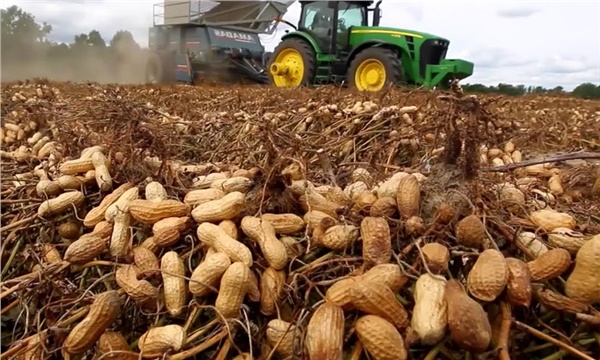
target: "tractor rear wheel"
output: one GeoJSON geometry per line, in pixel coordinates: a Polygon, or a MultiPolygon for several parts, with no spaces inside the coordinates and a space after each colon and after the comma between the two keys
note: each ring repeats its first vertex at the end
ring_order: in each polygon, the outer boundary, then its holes
{"type": "Polygon", "coordinates": [[[175,80],[174,74],[175,64],[175,55],[173,51],[159,51],[157,52],[150,52],[146,58],[145,75],[145,82],[148,84],[154,84],[169,83],[175,80]]]}
{"type": "Polygon", "coordinates": [[[292,87],[305,86],[312,83],[316,74],[315,53],[311,45],[305,41],[294,38],[283,40],[275,49],[268,60],[267,67],[267,71],[270,84],[279,87],[292,87]]]}
{"type": "Polygon", "coordinates": [[[400,59],[392,50],[379,47],[371,47],[360,52],[351,62],[348,72],[348,80],[350,88],[355,88],[360,91],[378,91],[389,85],[404,82],[404,71],[400,59]]]}

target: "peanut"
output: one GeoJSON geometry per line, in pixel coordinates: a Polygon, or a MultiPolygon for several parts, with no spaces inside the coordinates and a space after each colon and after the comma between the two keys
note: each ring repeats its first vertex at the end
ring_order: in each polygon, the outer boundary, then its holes
{"type": "Polygon", "coordinates": [[[102,152],[97,151],[92,154],[91,159],[94,168],[95,174],[95,178],[99,188],[103,191],[109,191],[112,187],[112,178],[108,168],[109,164],[108,160],[102,152]]]}
{"type": "Polygon", "coordinates": [[[581,246],[576,255],[574,269],[568,277],[565,286],[565,292],[568,297],[574,300],[587,304],[591,304],[600,300],[600,235],[596,235],[581,246]]]}
{"type": "Polygon", "coordinates": [[[389,226],[386,219],[382,217],[365,217],[360,224],[360,233],[363,243],[363,257],[367,265],[369,266],[387,263],[391,260],[391,234],[389,226]]]}
{"type": "Polygon", "coordinates": [[[381,317],[374,315],[365,315],[356,320],[356,332],[358,337],[365,349],[374,360],[390,360],[395,359],[402,360],[406,360],[408,357],[407,351],[404,344],[404,340],[396,328],[388,321],[381,317]]]}
{"type": "Polygon", "coordinates": [[[263,273],[260,283],[260,312],[265,315],[269,316],[276,313],[277,304],[282,295],[286,278],[286,273],[282,270],[277,270],[269,266],[263,273]]]}
{"type": "Polygon", "coordinates": [[[83,193],[79,191],[69,191],[61,194],[55,198],[50,199],[45,201],[38,207],[37,214],[40,217],[50,216],[55,215],[61,214],[69,210],[82,205],[85,199],[83,193]]]}
{"type": "Polygon", "coordinates": [[[265,258],[269,265],[278,270],[284,268],[288,262],[287,252],[285,246],[281,241],[277,239],[274,228],[269,221],[260,219],[252,216],[245,216],[242,220],[240,226],[242,230],[249,238],[258,243],[265,258]]]}
{"type": "Polygon", "coordinates": [[[411,174],[410,175],[402,177],[399,182],[396,194],[396,201],[401,218],[406,219],[415,216],[419,216],[420,210],[420,186],[416,176],[411,174]]]}
{"type": "Polygon", "coordinates": [[[146,280],[138,280],[137,277],[138,273],[134,265],[124,265],[117,268],[115,275],[116,283],[137,303],[143,305],[150,305],[153,301],[155,304],[158,297],[158,289],[154,287],[151,283],[146,280]]]}
{"type": "Polygon", "coordinates": [[[183,277],[185,274],[185,267],[183,261],[175,251],[169,251],[162,256],[161,261],[161,271],[164,287],[164,297],[166,308],[172,316],[178,316],[182,311],[186,303],[186,292],[187,292],[185,279],[183,277]]]}
{"type": "Polygon", "coordinates": [[[110,250],[111,256],[119,258],[129,255],[131,251],[132,243],[131,231],[130,230],[131,216],[129,212],[117,212],[114,218],[114,225],[110,243],[110,250]]]}
{"type": "Polygon", "coordinates": [[[159,263],[158,259],[154,253],[150,249],[141,246],[137,246],[132,249],[135,266],[146,276],[151,276],[159,273],[159,263]]]}
{"type": "Polygon", "coordinates": [[[100,222],[105,218],[105,213],[109,206],[118,200],[122,194],[123,194],[134,186],[134,184],[129,182],[123,184],[116,189],[111,193],[104,197],[100,204],[96,207],[91,210],[85,217],[83,223],[85,227],[93,227],[100,222]]]}
{"type": "Polygon", "coordinates": [[[189,289],[191,293],[198,297],[202,297],[211,293],[211,287],[217,287],[222,276],[231,264],[231,261],[225,253],[217,252],[207,256],[193,271],[190,280],[189,289]]]}
{"type": "Polygon", "coordinates": [[[99,338],[110,325],[114,322],[119,315],[121,311],[122,302],[116,291],[107,291],[100,294],[96,295],[88,313],[84,319],[73,328],[63,343],[63,351],[74,355],[81,354],[88,350],[99,338]]]}
{"type": "Polygon", "coordinates": [[[220,199],[224,197],[226,193],[221,190],[213,188],[207,189],[201,189],[189,191],[184,198],[184,203],[185,203],[191,206],[197,206],[204,203],[211,201],[220,199]]]}
{"type": "Polygon", "coordinates": [[[447,304],[448,318],[448,327],[450,334],[450,338],[458,345],[464,349],[478,353],[485,351],[491,342],[492,330],[488,317],[482,306],[465,293],[461,284],[455,278],[447,281],[445,289],[445,299],[447,304]]]}
{"type": "Polygon", "coordinates": [[[234,262],[238,261],[243,262],[246,266],[251,267],[253,263],[253,258],[252,253],[248,247],[242,243],[230,237],[223,229],[216,225],[207,222],[199,225],[197,229],[197,235],[200,241],[220,252],[225,253],[234,262]]]}
{"type": "Polygon", "coordinates": [[[240,176],[234,176],[224,179],[219,179],[212,182],[210,186],[211,188],[218,189],[222,191],[227,194],[235,191],[245,193],[254,185],[254,181],[246,177],[240,176]]]}
{"type": "Polygon", "coordinates": [[[425,273],[419,277],[415,285],[414,294],[415,304],[411,320],[411,326],[418,335],[422,344],[427,345],[432,345],[438,342],[444,337],[447,324],[447,305],[444,297],[445,291],[446,280],[442,278],[436,278],[429,274],[425,273]]]}
{"type": "Polygon", "coordinates": [[[96,349],[96,353],[104,359],[111,360],[133,360],[138,359],[138,354],[131,351],[128,344],[122,334],[118,332],[106,331],[100,337],[97,342],[96,349]]]}
{"type": "Polygon", "coordinates": [[[501,252],[493,249],[488,249],[481,253],[467,277],[467,285],[469,293],[481,301],[494,301],[503,291],[509,279],[509,270],[505,259],[501,252]]]}
{"type": "Polygon", "coordinates": [[[532,294],[531,279],[531,274],[526,263],[516,258],[505,258],[509,269],[509,279],[507,285],[507,298],[510,303],[515,306],[522,306],[527,308],[530,306],[532,294]]]}
{"type": "Polygon", "coordinates": [[[334,225],[326,230],[319,242],[322,245],[327,248],[334,250],[342,250],[350,246],[358,239],[359,235],[359,228],[353,225],[334,225]]]}
{"type": "Polygon", "coordinates": [[[206,202],[199,205],[192,210],[191,215],[197,223],[210,222],[218,222],[224,220],[229,220],[239,215],[243,209],[245,204],[245,194],[235,191],[227,194],[223,197],[219,199],[206,202]]]}
{"type": "Polygon", "coordinates": [[[296,332],[298,331],[294,325],[285,321],[278,319],[270,320],[267,325],[266,335],[268,343],[272,347],[278,346],[275,351],[284,357],[291,357],[294,353],[294,341],[298,338],[296,332]]]}
{"type": "Polygon", "coordinates": [[[350,293],[352,304],[359,310],[368,314],[380,316],[389,321],[399,329],[403,329],[407,327],[409,323],[408,314],[401,303],[397,300],[392,290],[387,286],[377,283],[366,281],[364,278],[357,281],[351,289],[350,293]]]}
{"type": "Polygon", "coordinates": [[[228,268],[222,276],[219,291],[215,303],[215,309],[226,319],[238,318],[243,300],[250,286],[250,270],[248,266],[241,262],[233,262],[228,268]]]}
{"type": "Polygon", "coordinates": [[[129,212],[129,203],[133,200],[137,199],[139,195],[139,189],[136,187],[132,187],[124,192],[119,198],[119,199],[110,205],[108,207],[105,212],[104,216],[105,220],[109,222],[113,222],[117,212],[129,212]]]}
{"type": "Polygon", "coordinates": [[[571,258],[570,254],[567,250],[560,248],[555,248],[539,256],[535,259],[527,263],[533,281],[541,281],[553,279],[563,274],[571,265],[571,258]]]}
{"type": "Polygon", "coordinates": [[[344,324],[344,313],[342,308],[326,301],[318,307],[313,314],[307,326],[305,342],[308,354],[308,358],[312,360],[320,359],[339,360],[343,360],[344,324]]]}
{"type": "Polygon", "coordinates": [[[159,182],[153,181],[147,184],[145,188],[145,199],[153,202],[157,202],[168,199],[168,195],[165,188],[159,182]]]}
{"type": "Polygon", "coordinates": [[[292,235],[300,232],[305,228],[305,223],[303,219],[299,216],[291,213],[279,214],[266,213],[261,216],[262,220],[266,220],[271,223],[277,234],[288,235],[292,235]]]}
{"type": "Polygon", "coordinates": [[[185,329],[179,325],[172,324],[153,328],[152,328],[147,331],[139,338],[138,347],[140,349],[143,358],[161,358],[167,351],[177,352],[184,346],[187,338],[187,334],[185,329]]]}
{"type": "Polygon", "coordinates": [[[129,204],[129,210],[134,219],[145,224],[153,224],[159,221],[159,220],[171,217],[184,217],[189,215],[191,207],[184,203],[177,200],[173,200],[169,199],[157,201],[153,201],[142,199],[131,200],[129,204]]]}

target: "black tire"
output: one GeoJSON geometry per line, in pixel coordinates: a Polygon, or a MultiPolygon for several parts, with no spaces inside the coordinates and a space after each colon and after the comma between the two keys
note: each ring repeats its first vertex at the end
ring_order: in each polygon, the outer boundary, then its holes
{"type": "Polygon", "coordinates": [[[146,62],[145,73],[145,82],[148,84],[158,84],[164,82],[164,75],[163,62],[160,56],[156,53],[150,53],[146,62]]]}
{"type": "Polygon", "coordinates": [[[401,84],[405,83],[405,73],[401,61],[395,52],[387,48],[375,47],[370,47],[357,54],[352,61],[348,70],[347,78],[348,84],[350,88],[357,89],[355,81],[355,76],[360,64],[367,60],[372,59],[378,60],[384,66],[385,72],[385,83],[384,87],[391,85],[401,84]]]}
{"type": "Polygon", "coordinates": [[[175,51],[171,50],[150,52],[146,60],[146,65],[144,68],[146,84],[163,84],[175,82],[175,70],[176,66],[175,57],[176,56],[175,51]]]}
{"type": "Polygon", "coordinates": [[[297,38],[290,38],[283,41],[277,46],[269,57],[266,68],[269,84],[273,86],[276,86],[273,76],[270,71],[270,68],[279,54],[285,49],[292,48],[299,52],[302,58],[304,67],[304,71],[302,79],[300,82],[299,86],[307,86],[313,83],[316,73],[316,56],[313,47],[305,41],[297,38]]]}

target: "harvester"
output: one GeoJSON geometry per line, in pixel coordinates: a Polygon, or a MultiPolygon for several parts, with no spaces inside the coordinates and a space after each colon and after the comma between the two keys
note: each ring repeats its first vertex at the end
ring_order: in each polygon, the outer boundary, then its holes
{"type": "Polygon", "coordinates": [[[448,85],[452,79],[461,80],[473,74],[473,62],[457,59],[445,59],[450,40],[434,35],[417,31],[379,26],[382,13],[379,0],[372,8],[374,1],[301,1],[301,14],[297,25],[282,19],[294,1],[246,1],[164,0],[165,3],[155,5],[155,22],[149,33],[150,56],[146,65],[146,81],[152,83],[180,82],[191,83],[203,78],[215,78],[238,81],[244,79],[277,87],[296,87],[317,84],[344,83],[353,88],[363,91],[377,91],[391,84],[415,85],[430,88],[448,85]],[[294,31],[287,30],[272,53],[266,52],[259,36],[273,34],[281,22],[289,25],[294,31]],[[157,17],[162,18],[162,25],[156,22],[157,17]]]}

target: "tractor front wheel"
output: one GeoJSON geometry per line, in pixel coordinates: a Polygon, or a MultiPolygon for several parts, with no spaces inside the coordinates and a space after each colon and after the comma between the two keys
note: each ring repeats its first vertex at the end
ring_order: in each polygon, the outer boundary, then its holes
{"type": "Polygon", "coordinates": [[[361,51],[351,62],[348,72],[348,78],[349,86],[360,91],[378,91],[391,84],[396,84],[404,81],[404,74],[401,62],[398,56],[392,50],[378,47],[372,47],[361,51]]]}
{"type": "Polygon", "coordinates": [[[294,38],[283,40],[275,49],[268,60],[267,67],[268,78],[271,84],[277,87],[296,87],[310,85],[313,81],[316,73],[315,58],[315,53],[311,45],[305,41],[294,38]]]}

